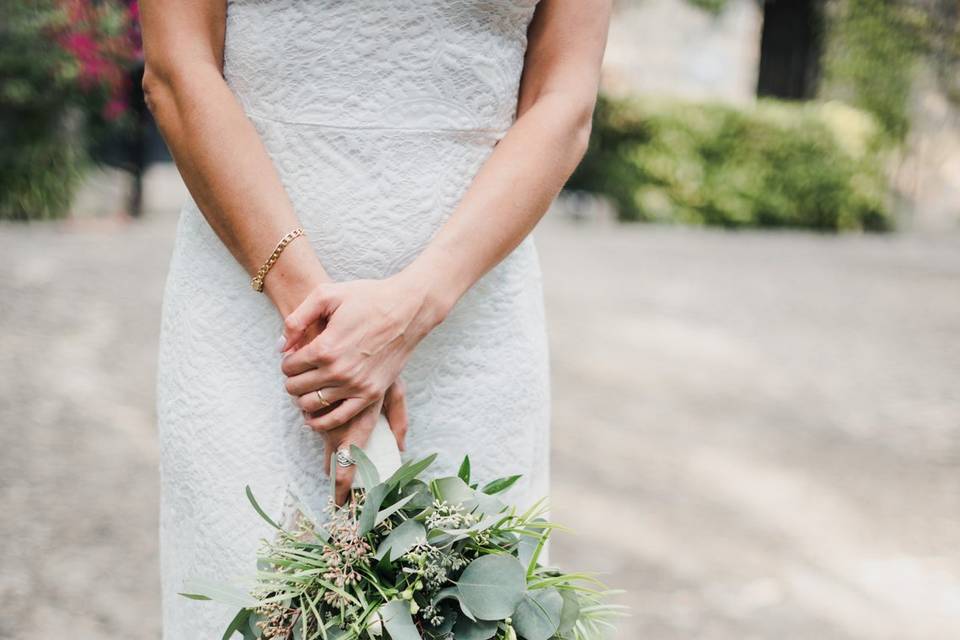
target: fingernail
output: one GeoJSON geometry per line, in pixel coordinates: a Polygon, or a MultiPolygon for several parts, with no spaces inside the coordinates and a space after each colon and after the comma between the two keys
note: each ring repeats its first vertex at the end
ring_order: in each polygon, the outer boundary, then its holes
{"type": "Polygon", "coordinates": [[[279,339],[277,341],[275,347],[276,351],[281,352],[283,351],[283,347],[286,342],[285,336],[281,335],[279,339]]]}

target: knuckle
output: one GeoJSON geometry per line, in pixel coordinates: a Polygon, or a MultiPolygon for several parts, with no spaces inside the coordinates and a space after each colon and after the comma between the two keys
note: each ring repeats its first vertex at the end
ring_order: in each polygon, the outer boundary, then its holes
{"type": "Polygon", "coordinates": [[[284,318],[284,325],[287,330],[294,333],[302,331],[304,329],[303,324],[298,317],[292,314],[284,318]]]}
{"type": "Polygon", "coordinates": [[[306,353],[308,361],[313,365],[318,365],[326,363],[329,358],[328,352],[323,345],[313,342],[307,349],[307,353],[306,353]]]}
{"type": "Polygon", "coordinates": [[[317,338],[311,344],[309,348],[309,354],[315,364],[329,364],[335,361],[335,353],[333,345],[330,344],[328,340],[317,338]]]}
{"type": "Polygon", "coordinates": [[[349,366],[341,360],[334,360],[329,364],[328,369],[329,375],[336,381],[344,385],[355,387],[359,382],[353,374],[349,366]]]}
{"type": "Polygon", "coordinates": [[[360,379],[355,382],[355,387],[362,398],[368,399],[375,398],[378,394],[376,385],[372,380],[366,379],[360,379]]]}

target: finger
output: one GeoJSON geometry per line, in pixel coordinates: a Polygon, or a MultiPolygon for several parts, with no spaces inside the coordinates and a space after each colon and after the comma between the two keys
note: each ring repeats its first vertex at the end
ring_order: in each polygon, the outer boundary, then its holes
{"type": "Polygon", "coordinates": [[[317,431],[328,431],[343,426],[350,420],[358,415],[362,410],[370,405],[370,402],[359,398],[349,398],[330,410],[324,413],[316,413],[310,414],[306,421],[306,425],[317,431]]]}
{"type": "Polygon", "coordinates": [[[285,352],[293,347],[297,343],[312,324],[330,315],[338,304],[334,294],[335,290],[334,285],[320,285],[314,289],[298,307],[284,319],[284,331],[285,343],[281,350],[285,352]]]}
{"type": "Polygon", "coordinates": [[[314,368],[304,372],[288,377],[284,383],[284,387],[287,393],[292,396],[297,397],[310,393],[318,389],[326,389],[334,387],[341,386],[341,380],[335,378],[322,368],[314,368]]]}
{"type": "Polygon", "coordinates": [[[323,389],[310,391],[296,398],[297,405],[304,411],[308,413],[315,413],[321,411],[330,409],[340,401],[346,399],[347,396],[343,387],[324,387],[323,389]]]}
{"type": "Polygon", "coordinates": [[[333,354],[330,345],[335,337],[325,331],[296,350],[285,353],[281,362],[281,370],[286,376],[291,377],[305,373],[313,369],[326,369],[333,361],[333,354]]]}
{"type": "Polygon", "coordinates": [[[375,403],[343,429],[330,434],[335,445],[329,448],[332,458],[329,464],[332,471],[332,479],[336,482],[335,491],[336,504],[341,505],[346,501],[350,494],[356,470],[356,465],[343,467],[336,463],[335,458],[336,451],[346,449],[349,455],[351,444],[361,448],[368,442],[371,433],[376,424],[376,420],[380,412],[380,403],[375,403]]]}
{"type": "Polygon", "coordinates": [[[391,386],[387,393],[384,402],[384,412],[390,428],[396,440],[398,447],[401,452],[406,450],[405,440],[408,429],[408,422],[406,396],[405,388],[403,384],[398,382],[391,386]]]}
{"type": "Polygon", "coordinates": [[[336,483],[335,494],[335,498],[337,505],[343,505],[346,501],[352,489],[352,485],[355,472],[355,464],[348,467],[343,467],[334,462],[335,470],[334,476],[336,483]]]}

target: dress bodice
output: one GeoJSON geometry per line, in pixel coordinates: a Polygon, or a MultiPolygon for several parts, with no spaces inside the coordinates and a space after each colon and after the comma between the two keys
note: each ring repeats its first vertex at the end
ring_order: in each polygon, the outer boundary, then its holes
{"type": "Polygon", "coordinates": [[[250,114],[284,122],[348,128],[506,130],[514,119],[518,87],[526,48],[526,32],[537,0],[229,0],[225,49],[225,78],[250,114]]]}

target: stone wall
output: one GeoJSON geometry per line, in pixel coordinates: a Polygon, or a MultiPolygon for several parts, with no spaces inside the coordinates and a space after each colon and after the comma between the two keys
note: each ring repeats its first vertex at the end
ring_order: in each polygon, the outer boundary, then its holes
{"type": "Polygon", "coordinates": [[[894,183],[898,199],[897,208],[902,228],[928,232],[960,230],[960,109],[946,97],[930,72],[922,71],[916,78],[910,104],[910,131],[904,144],[901,157],[895,162],[894,183]]]}
{"type": "Polygon", "coordinates": [[[729,0],[724,10],[717,16],[682,0],[621,0],[616,2],[604,67],[604,88],[613,93],[634,93],[700,100],[716,100],[746,105],[755,99],[761,40],[762,12],[756,0],[729,0]]]}

